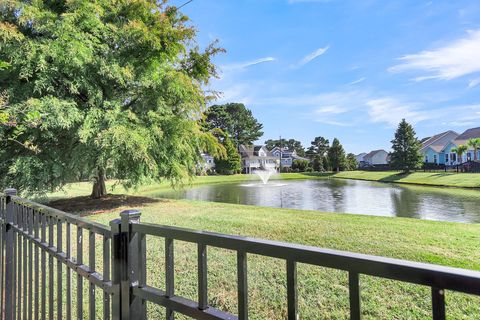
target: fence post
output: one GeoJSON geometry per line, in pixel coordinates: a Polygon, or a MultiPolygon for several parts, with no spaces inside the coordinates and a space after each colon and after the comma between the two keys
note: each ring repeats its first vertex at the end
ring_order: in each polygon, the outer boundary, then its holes
{"type": "Polygon", "coordinates": [[[146,319],[146,302],[140,298],[134,296],[132,292],[134,287],[145,285],[146,253],[146,248],[145,237],[133,232],[131,226],[136,223],[140,223],[140,211],[136,210],[125,210],[120,213],[121,221],[121,227],[123,256],[121,275],[121,309],[122,319],[146,319]]]}
{"type": "Polygon", "coordinates": [[[110,221],[110,225],[112,234],[111,247],[111,258],[112,274],[111,278],[114,291],[112,298],[112,320],[118,320],[122,319],[121,296],[121,290],[120,286],[121,282],[121,274],[124,263],[125,265],[125,260],[123,256],[124,251],[123,247],[121,229],[121,219],[114,219],[116,220],[110,221]]]}
{"type": "Polygon", "coordinates": [[[5,276],[5,320],[12,320],[15,318],[14,301],[15,300],[13,286],[15,285],[14,258],[14,231],[12,227],[14,220],[14,203],[11,196],[15,196],[18,192],[14,189],[5,189],[4,192],[6,196],[5,237],[5,270],[4,268],[5,276]]]}

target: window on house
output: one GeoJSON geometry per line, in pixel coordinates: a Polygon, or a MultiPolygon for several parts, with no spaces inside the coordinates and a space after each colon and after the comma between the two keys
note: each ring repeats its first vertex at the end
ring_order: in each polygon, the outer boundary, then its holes
{"type": "Polygon", "coordinates": [[[456,154],[452,153],[451,156],[451,161],[456,162],[456,154]]]}
{"type": "Polygon", "coordinates": [[[449,159],[449,155],[447,154],[445,154],[445,162],[448,163],[449,159]]]}
{"type": "Polygon", "coordinates": [[[428,160],[428,156],[425,156],[425,163],[426,163],[430,162],[428,160]]]}
{"type": "Polygon", "coordinates": [[[469,151],[467,154],[467,161],[470,161],[471,159],[471,154],[469,151]]]}
{"type": "Polygon", "coordinates": [[[437,164],[437,155],[434,155],[434,163],[437,164]]]}

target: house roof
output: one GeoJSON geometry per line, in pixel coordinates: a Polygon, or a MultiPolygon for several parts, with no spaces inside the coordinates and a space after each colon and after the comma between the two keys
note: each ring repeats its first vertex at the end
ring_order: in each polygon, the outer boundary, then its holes
{"type": "Polygon", "coordinates": [[[442,152],[448,144],[459,136],[455,131],[449,130],[448,131],[437,134],[427,139],[424,139],[421,150],[425,150],[430,147],[433,151],[438,152],[442,152]]]}
{"type": "Polygon", "coordinates": [[[272,158],[273,156],[269,150],[265,147],[260,145],[250,146],[240,145],[239,148],[239,154],[240,152],[242,158],[272,158]],[[260,156],[259,157],[259,152],[262,148],[266,154],[266,157],[260,156]]]}
{"type": "Polygon", "coordinates": [[[364,160],[365,159],[371,158],[377,154],[377,153],[384,152],[388,154],[388,152],[382,149],[378,149],[380,150],[375,150],[370,152],[364,156],[364,160]]]}
{"type": "Polygon", "coordinates": [[[453,142],[458,146],[459,145],[466,145],[468,140],[474,138],[480,138],[480,127],[476,127],[478,128],[472,128],[467,130],[457,137],[456,138],[453,142]]]}

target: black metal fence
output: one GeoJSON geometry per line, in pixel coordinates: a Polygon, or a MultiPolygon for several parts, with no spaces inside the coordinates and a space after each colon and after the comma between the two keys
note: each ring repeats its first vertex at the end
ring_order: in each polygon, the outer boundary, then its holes
{"type": "Polygon", "coordinates": [[[445,293],[449,290],[480,296],[480,272],[313,247],[150,224],[140,223],[140,212],[133,210],[120,213],[121,218],[111,222],[109,227],[17,197],[14,189],[8,189],[0,198],[0,220],[1,226],[0,241],[2,253],[0,257],[1,319],[71,319],[73,306],[77,319],[146,319],[146,303],[150,302],[166,308],[166,319],[173,319],[175,313],[180,313],[195,319],[248,319],[248,255],[253,254],[285,260],[288,319],[298,319],[297,288],[297,264],[301,263],[337,269],[349,272],[350,319],[361,319],[359,274],[368,275],[431,287],[432,315],[433,320],[445,319],[445,293]],[[237,281],[238,311],[236,316],[208,305],[208,273],[207,252],[209,247],[221,248],[234,251],[237,255],[237,281]],[[198,299],[194,301],[175,295],[175,268],[174,250],[176,240],[197,244],[198,280],[198,299]],[[165,242],[165,289],[147,286],[146,236],[163,238],[165,242]],[[96,289],[101,291],[101,303],[96,295],[96,289]],[[101,248],[101,256],[97,256],[97,248],[101,248]],[[84,252],[88,252],[88,262],[84,258],[84,252]],[[102,309],[100,314],[97,310],[100,304],[102,309]],[[89,310],[82,310],[85,303],[89,310]],[[88,234],[88,242],[84,237],[84,233],[88,234]],[[84,301],[85,292],[88,299],[84,301]]]}

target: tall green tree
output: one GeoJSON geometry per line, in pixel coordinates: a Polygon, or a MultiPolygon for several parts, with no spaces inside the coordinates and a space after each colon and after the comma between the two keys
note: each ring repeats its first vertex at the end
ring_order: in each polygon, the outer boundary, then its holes
{"type": "Polygon", "coordinates": [[[306,152],[306,156],[312,159],[316,156],[319,156],[323,158],[326,154],[329,148],[329,140],[323,137],[319,136],[314,138],[314,139],[311,143],[311,145],[306,152]]]}
{"type": "Polygon", "coordinates": [[[303,157],[304,155],[305,157],[305,149],[300,141],[293,139],[285,139],[281,138],[283,139],[275,139],[277,140],[271,139],[265,141],[265,146],[270,150],[276,147],[278,147],[287,148],[291,150],[295,150],[298,155],[303,157]]]}
{"type": "Polygon", "coordinates": [[[203,88],[216,73],[210,57],[221,51],[213,44],[202,51],[195,45],[196,29],[190,25],[188,17],[165,1],[121,1],[85,0],[29,1],[3,1],[0,7],[0,93],[4,100],[0,115],[0,185],[13,186],[31,194],[53,190],[77,179],[83,173],[89,173],[93,181],[92,197],[97,198],[106,195],[105,176],[118,178],[127,188],[149,180],[168,180],[174,185],[193,176],[202,151],[206,150],[215,155],[219,146],[214,136],[199,129],[198,120],[210,98],[203,88]]]}
{"type": "Polygon", "coordinates": [[[478,150],[480,147],[480,138],[472,138],[467,141],[467,145],[472,148],[473,148],[474,152],[474,160],[476,161],[478,158],[478,150]]]}
{"type": "Polygon", "coordinates": [[[247,145],[251,145],[255,141],[259,139],[263,134],[262,130],[263,126],[252,114],[251,110],[247,109],[243,103],[229,103],[222,105],[214,105],[208,108],[205,114],[203,125],[207,130],[211,130],[215,128],[220,129],[224,132],[227,133],[237,147],[242,144],[247,145]]]}
{"type": "Polygon", "coordinates": [[[422,157],[420,153],[421,144],[416,137],[416,134],[413,127],[403,119],[398,126],[395,134],[395,138],[391,141],[393,151],[391,154],[391,158],[390,163],[393,168],[401,170],[405,173],[409,173],[411,170],[420,166],[422,162],[422,157]]]}
{"type": "Polygon", "coordinates": [[[345,152],[342,146],[337,138],[333,139],[332,144],[328,150],[327,155],[328,153],[328,159],[333,170],[337,172],[341,171],[339,170],[344,170],[345,168],[346,161],[345,152]]]}
{"type": "Polygon", "coordinates": [[[225,156],[218,156],[214,157],[216,171],[221,174],[233,174],[241,172],[241,157],[236,147],[230,138],[226,135],[219,139],[225,149],[225,156]]]}
{"type": "Polygon", "coordinates": [[[346,157],[346,166],[345,164],[346,170],[347,170],[351,171],[356,170],[358,166],[358,162],[355,155],[352,153],[348,153],[346,157]]]}

